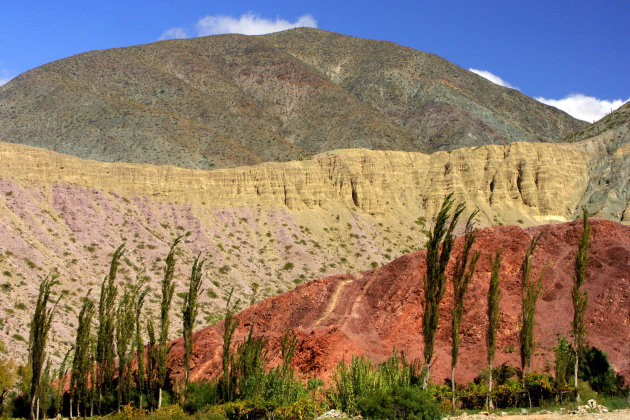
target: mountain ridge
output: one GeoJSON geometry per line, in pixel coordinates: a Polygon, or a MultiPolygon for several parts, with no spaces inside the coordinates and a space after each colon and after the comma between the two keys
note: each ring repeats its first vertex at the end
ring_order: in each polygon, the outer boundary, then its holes
{"type": "Polygon", "coordinates": [[[249,165],[266,161],[290,161],[341,148],[362,148],[427,152],[493,143],[506,144],[515,141],[558,141],[586,124],[513,90],[500,87],[437,56],[387,42],[360,39],[318,30],[302,28],[263,36],[223,35],[192,39],[163,41],[139,46],[93,51],[49,63],[20,75],[0,88],[0,141],[27,144],[95,160],[161,164],[203,169],[249,165]]]}

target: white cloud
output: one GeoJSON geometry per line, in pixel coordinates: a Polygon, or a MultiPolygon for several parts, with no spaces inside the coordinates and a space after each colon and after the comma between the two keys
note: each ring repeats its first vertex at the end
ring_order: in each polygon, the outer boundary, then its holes
{"type": "Polygon", "coordinates": [[[618,108],[626,102],[630,101],[630,98],[625,100],[619,99],[611,101],[588,96],[581,94],[572,94],[562,99],[549,99],[541,97],[535,98],[539,101],[548,105],[553,106],[567,113],[575,118],[589,122],[593,122],[600,119],[610,112],[618,108]]]}
{"type": "Polygon", "coordinates": [[[298,27],[317,27],[317,22],[311,15],[307,14],[300,17],[294,22],[287,21],[278,17],[274,20],[265,18],[253,13],[246,13],[237,18],[230,16],[207,16],[200,18],[193,28],[179,27],[174,27],[164,31],[158,40],[189,38],[193,36],[203,36],[230,33],[235,33],[247,35],[259,35],[286,30],[298,27]]]}
{"type": "Polygon", "coordinates": [[[468,70],[494,83],[501,86],[509,88],[518,89],[509,83],[498,76],[488,71],[484,70],[480,70],[472,68],[469,68],[468,70]]]}
{"type": "Polygon", "coordinates": [[[237,33],[247,35],[258,35],[281,31],[298,27],[317,27],[317,21],[310,15],[304,15],[300,17],[294,22],[290,22],[286,20],[278,18],[271,20],[252,13],[248,13],[241,16],[237,19],[230,16],[207,16],[202,18],[197,22],[196,27],[197,35],[202,36],[227,33],[237,33]]]}
{"type": "Polygon", "coordinates": [[[175,39],[180,39],[189,38],[188,33],[185,28],[179,27],[174,27],[164,31],[158,40],[175,39]]]}
{"type": "Polygon", "coordinates": [[[0,86],[1,86],[7,83],[12,79],[10,78],[0,78],[0,86]]]}

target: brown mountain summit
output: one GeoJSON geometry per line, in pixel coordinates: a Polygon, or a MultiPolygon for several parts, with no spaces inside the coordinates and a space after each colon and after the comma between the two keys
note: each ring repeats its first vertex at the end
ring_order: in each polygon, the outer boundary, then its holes
{"type": "Polygon", "coordinates": [[[0,88],[0,141],[32,145],[93,160],[164,164],[203,169],[299,159],[342,147],[428,152],[488,144],[505,144],[516,141],[556,142],[587,125],[564,113],[531,99],[516,90],[500,87],[435,55],[387,42],[361,39],[310,28],[301,28],[262,36],[224,35],[182,40],[171,40],[132,47],[89,52],[43,65],[25,73],[0,88]]]}
{"type": "MultiPolygon", "coordinates": [[[[312,376],[328,377],[337,362],[355,355],[366,355],[373,360],[382,360],[391,354],[393,348],[403,352],[411,359],[422,357],[422,281],[425,271],[426,250],[422,250],[402,257],[377,269],[353,275],[339,275],[312,281],[284,294],[263,301],[236,315],[240,322],[233,343],[240,343],[251,325],[255,326],[255,335],[263,335],[269,340],[272,358],[279,361],[279,339],[287,331],[298,333],[299,343],[296,350],[295,365],[312,376]]],[[[557,342],[558,334],[568,334],[572,317],[571,292],[576,243],[582,231],[581,221],[524,229],[514,226],[502,226],[480,229],[476,246],[482,253],[466,299],[458,376],[462,380],[470,380],[486,366],[485,335],[487,319],[485,302],[490,274],[489,254],[503,248],[500,287],[503,295],[497,349],[497,362],[518,366],[518,317],[520,313],[520,294],[519,271],[523,256],[534,234],[543,233],[533,258],[533,271],[536,276],[546,264],[550,265],[544,277],[544,294],[537,304],[535,333],[536,349],[533,359],[533,368],[541,372],[553,363],[553,347],[557,342]]],[[[630,336],[629,314],[630,300],[630,227],[606,220],[592,220],[592,241],[587,272],[586,288],[589,294],[589,304],[586,315],[588,344],[605,351],[616,370],[628,377],[627,343],[630,336]]],[[[220,371],[223,322],[196,332],[192,372],[192,379],[199,380],[217,375],[220,371]]],[[[440,307],[440,325],[436,341],[436,364],[434,370],[434,381],[440,382],[450,376],[450,308],[452,304],[452,285],[449,280],[445,297],[440,307]]],[[[181,375],[183,344],[180,338],[171,346],[171,362],[174,376],[181,375]]],[[[460,252],[463,238],[458,238],[453,254],[460,252]]],[[[453,257],[449,270],[453,270],[453,257]]]]}

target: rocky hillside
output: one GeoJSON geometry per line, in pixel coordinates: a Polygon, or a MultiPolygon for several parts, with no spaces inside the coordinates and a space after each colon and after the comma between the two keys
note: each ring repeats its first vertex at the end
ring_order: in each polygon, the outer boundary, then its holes
{"type": "MultiPolygon", "coordinates": [[[[92,287],[96,291],[106,272],[110,253],[123,241],[128,246],[120,281],[126,283],[141,279],[151,284],[150,309],[158,302],[158,285],[169,244],[177,234],[191,232],[182,245],[177,268],[177,293],[183,293],[193,256],[202,251],[208,258],[203,310],[197,326],[209,325],[219,316],[227,290],[234,286],[236,295],[249,303],[253,282],[260,284],[256,300],[273,296],[309,280],[333,274],[361,272],[424,246],[423,222],[430,224],[444,197],[451,191],[471,209],[480,208],[479,221],[482,225],[511,224],[525,226],[575,219],[584,203],[604,217],[626,222],[630,220],[627,191],[616,192],[617,184],[593,181],[603,175],[593,171],[593,164],[604,155],[615,168],[625,167],[630,151],[622,147],[610,156],[601,140],[566,144],[516,143],[509,146],[484,146],[431,154],[386,151],[346,150],[325,153],[308,160],[208,171],[162,166],[94,162],[26,146],[0,143],[0,338],[17,356],[24,355],[28,333],[26,320],[32,309],[40,279],[51,270],[59,270],[62,283],[57,292],[64,294],[54,331],[57,356],[73,338],[78,301],[92,287]]],[[[179,334],[177,315],[173,335],[179,334]]],[[[628,172],[613,176],[629,179],[628,172]]]]}
{"type": "Polygon", "coordinates": [[[32,145],[93,160],[162,164],[201,169],[249,165],[266,161],[286,161],[307,158],[321,152],[344,148],[360,148],[428,152],[489,144],[507,144],[515,141],[556,142],[587,125],[556,109],[542,104],[512,89],[500,87],[439,57],[389,42],[360,39],[310,28],[301,28],[263,36],[224,35],[182,40],[172,40],[132,47],[90,52],[53,62],[26,72],[0,88],[0,141],[32,145]]]}
{"type": "MultiPolygon", "coordinates": [[[[240,343],[251,325],[255,325],[255,335],[264,335],[270,342],[270,355],[276,363],[279,359],[281,336],[288,331],[296,332],[299,340],[296,350],[295,365],[303,372],[313,376],[329,377],[336,363],[353,355],[365,355],[374,360],[383,360],[390,355],[394,347],[411,359],[422,358],[422,281],[425,270],[426,251],[417,251],[376,269],[356,274],[337,275],[310,282],[282,295],[266,300],[236,315],[240,322],[233,343],[240,343]]],[[[482,253],[470,285],[462,327],[462,337],[457,375],[460,381],[470,381],[486,366],[485,335],[487,320],[485,303],[491,270],[488,257],[498,249],[503,249],[500,287],[502,295],[496,362],[520,366],[518,347],[518,319],[520,312],[520,285],[518,275],[522,259],[533,235],[543,233],[532,260],[534,276],[538,275],[543,266],[550,264],[544,276],[544,294],[537,304],[535,334],[537,346],[531,366],[536,370],[549,372],[553,365],[553,346],[557,344],[558,334],[568,334],[572,317],[571,290],[577,241],[582,231],[581,220],[569,223],[542,226],[525,230],[513,225],[480,229],[476,246],[482,253]]],[[[614,369],[630,377],[627,343],[630,338],[630,227],[600,219],[592,221],[592,238],[586,285],[590,299],[586,315],[588,344],[605,350],[614,369]]],[[[223,326],[221,322],[196,333],[192,372],[192,378],[199,380],[214,376],[220,371],[223,326]]],[[[436,360],[432,379],[438,383],[450,377],[450,308],[452,304],[452,286],[450,281],[440,311],[440,325],[436,338],[436,360]]],[[[170,349],[174,376],[182,375],[183,344],[180,338],[170,349]]],[[[454,256],[461,251],[461,237],[454,247],[454,256]]],[[[448,270],[453,269],[453,258],[448,270]]]]}

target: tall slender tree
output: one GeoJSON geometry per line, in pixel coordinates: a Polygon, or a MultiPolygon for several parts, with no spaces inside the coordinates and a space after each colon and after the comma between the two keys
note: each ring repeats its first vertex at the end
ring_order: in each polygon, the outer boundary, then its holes
{"type": "Polygon", "coordinates": [[[59,283],[56,273],[51,273],[40,283],[38,296],[33,317],[31,322],[29,343],[28,362],[32,370],[32,374],[30,384],[30,418],[39,417],[39,400],[41,396],[41,384],[42,374],[46,360],[46,348],[49,331],[51,327],[56,308],[61,296],[55,302],[52,307],[48,307],[51,292],[53,287],[59,283]]]}
{"type": "Polygon", "coordinates": [[[426,245],[427,251],[426,264],[427,266],[423,284],[424,288],[424,312],[422,329],[423,333],[425,371],[423,382],[423,389],[427,388],[430,372],[431,362],[433,357],[435,336],[439,323],[439,305],[444,295],[446,282],[445,271],[449,261],[454,241],[453,231],[459,218],[466,206],[462,203],[458,204],[449,222],[449,215],[454,203],[452,192],[444,199],[437,217],[433,230],[429,231],[426,245]]]}
{"type": "Polygon", "coordinates": [[[68,363],[70,356],[74,350],[74,347],[71,346],[66,353],[57,371],[57,388],[55,398],[55,410],[57,414],[61,414],[63,407],[63,402],[65,386],[67,382],[66,378],[68,370],[68,363]]]}
{"type": "Polygon", "coordinates": [[[110,263],[110,269],[108,274],[102,282],[98,311],[98,324],[96,350],[96,357],[97,371],[96,384],[98,388],[99,396],[98,406],[99,410],[99,414],[102,414],[102,402],[103,392],[111,392],[113,389],[113,381],[115,369],[114,361],[115,355],[115,308],[117,293],[117,287],[115,283],[120,260],[124,252],[124,244],[122,244],[115,250],[110,263]]]}
{"type": "Polygon", "coordinates": [[[451,313],[451,334],[452,338],[451,361],[452,406],[455,407],[455,371],[458,360],[459,351],[461,323],[463,315],[465,297],[470,281],[475,270],[476,264],[480,255],[480,251],[476,251],[471,254],[471,250],[476,240],[477,231],[474,226],[474,219],[478,212],[477,210],[471,213],[466,224],[465,230],[463,250],[456,260],[453,278],[454,301],[451,313]]]}
{"type": "Polygon", "coordinates": [[[148,291],[139,284],[135,305],[135,342],[136,346],[137,368],[136,372],[137,376],[136,383],[137,383],[138,403],[138,407],[141,409],[143,405],[143,395],[146,391],[145,384],[145,357],[146,351],[143,340],[141,316],[143,304],[148,291]]]}
{"type": "Polygon", "coordinates": [[[180,235],[173,242],[166,260],[165,272],[162,282],[162,299],[160,309],[160,330],[157,353],[157,375],[158,395],[157,408],[161,408],[162,398],[162,391],[166,381],[168,356],[168,344],[170,321],[170,311],[175,285],[173,281],[176,261],[175,256],[177,246],[181,239],[180,235]]]}
{"type": "Polygon", "coordinates": [[[231,349],[231,344],[234,333],[239,324],[239,320],[234,318],[235,313],[240,301],[238,299],[232,304],[232,300],[234,288],[232,287],[227,299],[226,305],[224,322],[223,345],[222,365],[223,373],[219,383],[219,387],[221,398],[225,401],[233,401],[236,390],[236,384],[232,370],[233,360],[233,355],[231,349]]]}
{"type": "Polygon", "coordinates": [[[584,350],[586,338],[585,313],[588,305],[588,293],[583,287],[586,277],[586,272],[590,242],[589,212],[583,207],[583,231],[578,243],[578,248],[575,259],[575,267],[574,284],[572,288],[572,299],[574,314],[572,324],[572,333],[574,340],[575,363],[574,366],[574,385],[576,389],[576,399],[579,404],[580,398],[578,387],[578,370],[579,362],[584,350]]]}
{"type": "Polygon", "coordinates": [[[89,387],[89,376],[90,368],[94,361],[90,358],[91,348],[91,331],[92,321],[95,314],[95,308],[94,303],[89,297],[91,290],[85,296],[81,310],[79,314],[75,345],[75,351],[71,369],[70,400],[70,411],[72,414],[72,406],[76,401],[77,412],[77,416],[80,416],[80,408],[82,404],[84,415],[87,411],[87,407],[89,387]]]}
{"type": "Polygon", "coordinates": [[[535,318],[535,310],[537,302],[542,293],[542,282],[545,270],[544,267],[537,281],[531,279],[531,260],[541,234],[533,237],[529,247],[526,252],[521,268],[521,299],[522,297],[521,323],[519,335],[521,363],[523,379],[531,365],[531,358],[533,350],[535,318]]]}
{"type": "Polygon", "coordinates": [[[116,312],[116,346],[118,358],[118,377],[117,396],[118,410],[120,410],[123,404],[129,402],[131,389],[131,370],[129,365],[131,362],[131,350],[135,327],[135,303],[137,291],[137,287],[132,287],[128,292],[123,295],[118,304],[116,312]]]}
{"type": "Polygon", "coordinates": [[[156,339],[154,323],[151,317],[149,317],[147,323],[147,331],[149,340],[148,345],[148,350],[147,365],[146,369],[147,373],[147,402],[149,409],[154,409],[157,404],[157,397],[156,399],[158,385],[157,380],[158,349],[156,339]]]}
{"type": "Polygon", "coordinates": [[[184,300],[182,311],[183,319],[184,356],[185,374],[185,386],[187,386],[189,381],[190,367],[190,360],[193,349],[193,329],[198,313],[199,306],[198,297],[201,292],[202,276],[202,269],[205,259],[199,260],[200,256],[199,254],[194,261],[189,282],[189,289],[184,300]]]}
{"type": "Polygon", "coordinates": [[[486,337],[488,366],[489,374],[488,372],[489,389],[487,399],[487,405],[488,409],[494,409],[491,396],[493,383],[493,363],[496,350],[497,334],[500,318],[500,310],[501,292],[499,286],[499,278],[501,262],[501,257],[502,251],[498,250],[495,255],[494,261],[490,255],[491,275],[487,299],[487,304],[488,326],[486,337]]]}

